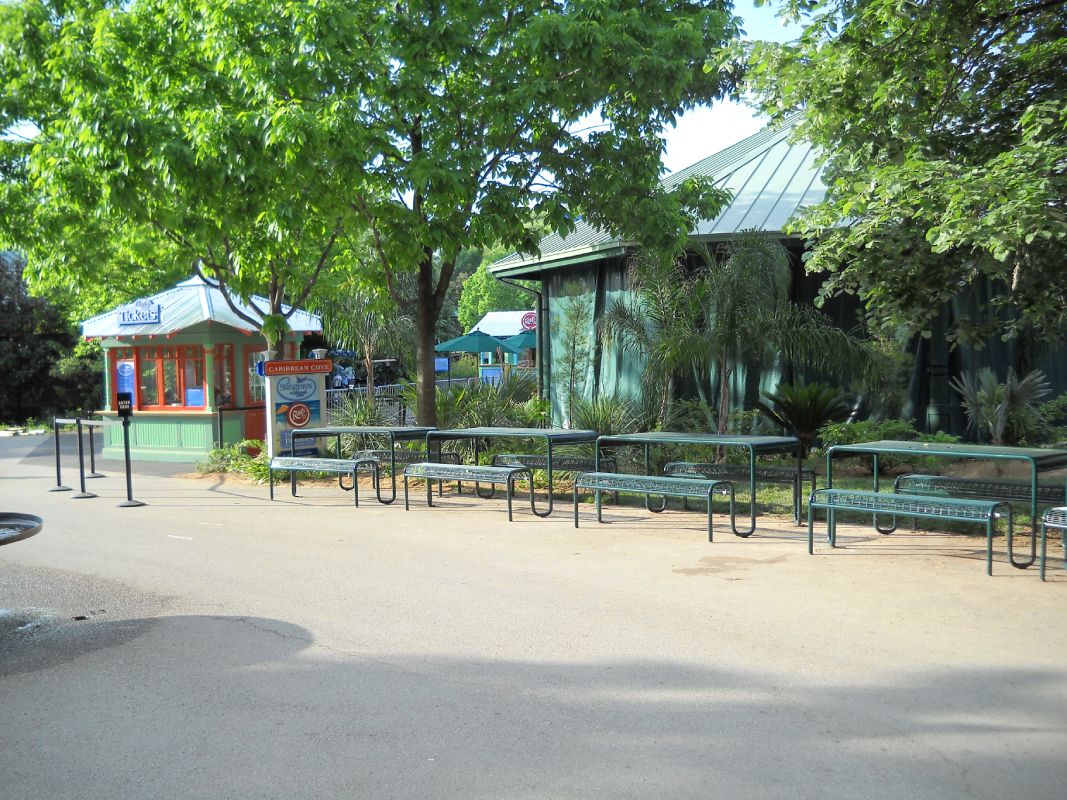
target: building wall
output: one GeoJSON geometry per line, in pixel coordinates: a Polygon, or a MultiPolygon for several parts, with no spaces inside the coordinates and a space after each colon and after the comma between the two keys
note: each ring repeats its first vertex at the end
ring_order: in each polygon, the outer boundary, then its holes
{"type": "MultiPolygon", "coordinates": [[[[915,421],[920,430],[941,430],[959,435],[965,434],[966,420],[959,398],[948,382],[965,372],[991,366],[1002,379],[1010,365],[1019,375],[1036,368],[1045,372],[1053,389],[1050,398],[1067,391],[1067,347],[1022,338],[1006,341],[995,335],[978,344],[953,345],[947,334],[961,318],[975,319],[987,305],[991,291],[958,296],[946,304],[927,337],[915,336],[904,348],[912,366],[902,415],[915,421]]],[[[646,393],[642,383],[644,360],[597,335],[601,319],[612,302],[628,296],[626,258],[616,257],[555,270],[543,275],[542,284],[545,297],[548,352],[543,362],[546,394],[551,400],[553,420],[558,425],[566,422],[566,388],[556,365],[563,347],[562,315],[569,297],[578,296],[591,304],[594,314],[588,331],[591,357],[583,378],[581,397],[613,397],[640,402],[646,393]]],[[[750,409],[763,392],[773,390],[782,379],[826,379],[818,374],[795,376],[773,359],[758,369],[736,366],[731,382],[731,408],[750,409]]],[[[807,274],[802,267],[800,243],[788,243],[792,258],[790,297],[795,303],[814,304],[822,282],[821,276],[807,274]]],[[[856,297],[847,296],[828,299],[821,309],[843,330],[853,330],[863,321],[863,306],[856,297]]],[[[682,378],[678,387],[678,397],[696,399],[700,393],[692,378],[682,378]]],[[[714,365],[708,365],[706,396],[715,399],[716,371],[714,365]]]]}

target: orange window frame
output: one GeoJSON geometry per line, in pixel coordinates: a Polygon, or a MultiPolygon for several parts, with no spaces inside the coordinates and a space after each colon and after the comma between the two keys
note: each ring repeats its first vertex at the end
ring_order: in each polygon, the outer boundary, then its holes
{"type": "Polygon", "coordinates": [[[162,345],[158,346],[140,346],[134,349],[134,359],[136,363],[138,408],[145,410],[201,410],[206,408],[207,376],[205,370],[205,356],[203,347],[199,345],[162,345]],[[147,403],[142,395],[144,366],[150,362],[155,362],[155,392],[157,403],[147,403]],[[174,373],[172,389],[178,402],[166,403],[168,389],[166,377],[169,364],[173,364],[174,373]],[[201,403],[197,404],[186,404],[187,390],[200,388],[201,403]],[[187,367],[196,369],[198,364],[200,377],[199,385],[194,381],[187,383],[187,367]]]}

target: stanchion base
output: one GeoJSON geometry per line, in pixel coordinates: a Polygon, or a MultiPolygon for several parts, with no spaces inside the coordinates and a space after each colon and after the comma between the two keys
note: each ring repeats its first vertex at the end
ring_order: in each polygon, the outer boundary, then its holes
{"type": "Polygon", "coordinates": [[[92,478],[103,478],[107,476],[104,474],[93,472],[94,473],[89,473],[85,476],[87,479],[92,478]]]}
{"type": "Polygon", "coordinates": [[[72,499],[85,499],[98,497],[95,494],[86,492],[80,492],[72,496],[72,499]]]}
{"type": "Polygon", "coordinates": [[[118,504],[117,507],[139,507],[147,505],[143,502],[135,500],[127,500],[118,504]]]}
{"type": "Polygon", "coordinates": [[[48,489],[49,492],[59,492],[72,491],[71,487],[61,486],[56,486],[48,489]]]}

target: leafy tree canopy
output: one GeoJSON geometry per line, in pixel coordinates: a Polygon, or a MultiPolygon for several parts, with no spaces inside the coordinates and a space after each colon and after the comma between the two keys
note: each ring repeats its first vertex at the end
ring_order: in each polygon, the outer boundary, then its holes
{"type": "Polygon", "coordinates": [[[1067,15],[1064,0],[784,0],[781,15],[806,25],[799,41],[786,44],[757,43],[751,51],[748,78],[764,111],[779,119],[800,111],[798,135],[820,147],[827,159],[828,197],[797,222],[797,229],[812,241],[808,269],[833,273],[823,292],[856,292],[887,325],[903,322],[924,331],[945,301],[959,293],[993,291],[993,319],[963,321],[954,335],[974,338],[996,332],[1012,335],[1028,325],[1057,335],[1067,320],[1067,208],[1067,15]]]}
{"type": "Polygon", "coordinates": [[[17,211],[2,222],[8,239],[28,230],[40,286],[104,276],[126,261],[172,275],[180,263],[186,273],[192,263],[244,298],[258,292],[269,298],[271,320],[248,320],[276,332],[282,328],[283,302],[301,305],[336,251],[350,214],[347,186],[356,183],[368,157],[367,142],[349,132],[359,95],[345,90],[365,62],[363,51],[347,44],[351,31],[362,29],[363,3],[324,3],[318,7],[266,2],[231,4],[146,0],[133,2],[30,0],[1,9],[0,74],[14,89],[2,123],[32,122],[38,131],[19,165],[17,211]],[[82,244],[98,241],[87,253],[82,244]]]}
{"type": "MultiPolygon", "coordinates": [[[[256,291],[269,297],[272,332],[286,302],[300,306],[333,260],[362,226],[372,230],[377,269],[368,279],[385,283],[397,302],[405,302],[398,277],[414,272],[416,289],[409,311],[416,319],[420,421],[433,423],[433,337],[461,251],[497,244],[535,252],[539,222],[567,232],[577,217],[664,252],[681,247],[694,215],[711,216],[725,197],[707,183],[692,179],[668,194],[659,186],[662,129],[687,108],[710,101],[735,87],[731,68],[702,68],[738,31],[727,0],[479,0],[372,2],[328,0],[306,5],[268,0],[218,4],[202,0],[24,0],[0,7],[0,82],[14,89],[1,123],[27,119],[40,130],[26,154],[21,220],[47,228],[35,241],[59,242],[62,231],[40,208],[59,209],[67,219],[117,220],[123,231],[151,231],[244,297],[256,291]]],[[[86,273],[94,266],[73,258],[52,261],[86,273]]]]}
{"type": "Polygon", "coordinates": [[[374,137],[383,156],[368,166],[366,188],[354,196],[378,242],[382,277],[392,287],[395,272],[414,267],[418,277],[415,307],[420,422],[433,422],[433,334],[461,251],[496,245],[536,253],[541,223],[567,233],[578,216],[611,231],[670,251],[682,245],[694,214],[709,215],[724,197],[705,182],[691,181],[669,195],[660,188],[661,131],[684,109],[713,99],[734,86],[729,72],[702,70],[704,60],[736,35],[737,23],[722,0],[601,0],[597,2],[525,2],[521,0],[457,0],[448,4],[411,0],[378,7],[363,34],[375,61],[364,84],[357,125],[374,137]]]}

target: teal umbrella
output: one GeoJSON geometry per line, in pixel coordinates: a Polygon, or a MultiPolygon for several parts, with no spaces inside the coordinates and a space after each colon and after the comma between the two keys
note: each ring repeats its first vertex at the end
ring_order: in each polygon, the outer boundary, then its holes
{"type": "Polygon", "coordinates": [[[537,348],[537,335],[535,330],[526,330],[504,340],[505,344],[512,346],[518,351],[537,348]]]}
{"type": "Polygon", "coordinates": [[[515,354],[519,352],[514,346],[495,337],[477,330],[475,330],[467,334],[436,345],[435,352],[468,352],[473,353],[494,352],[499,348],[515,354]]]}

